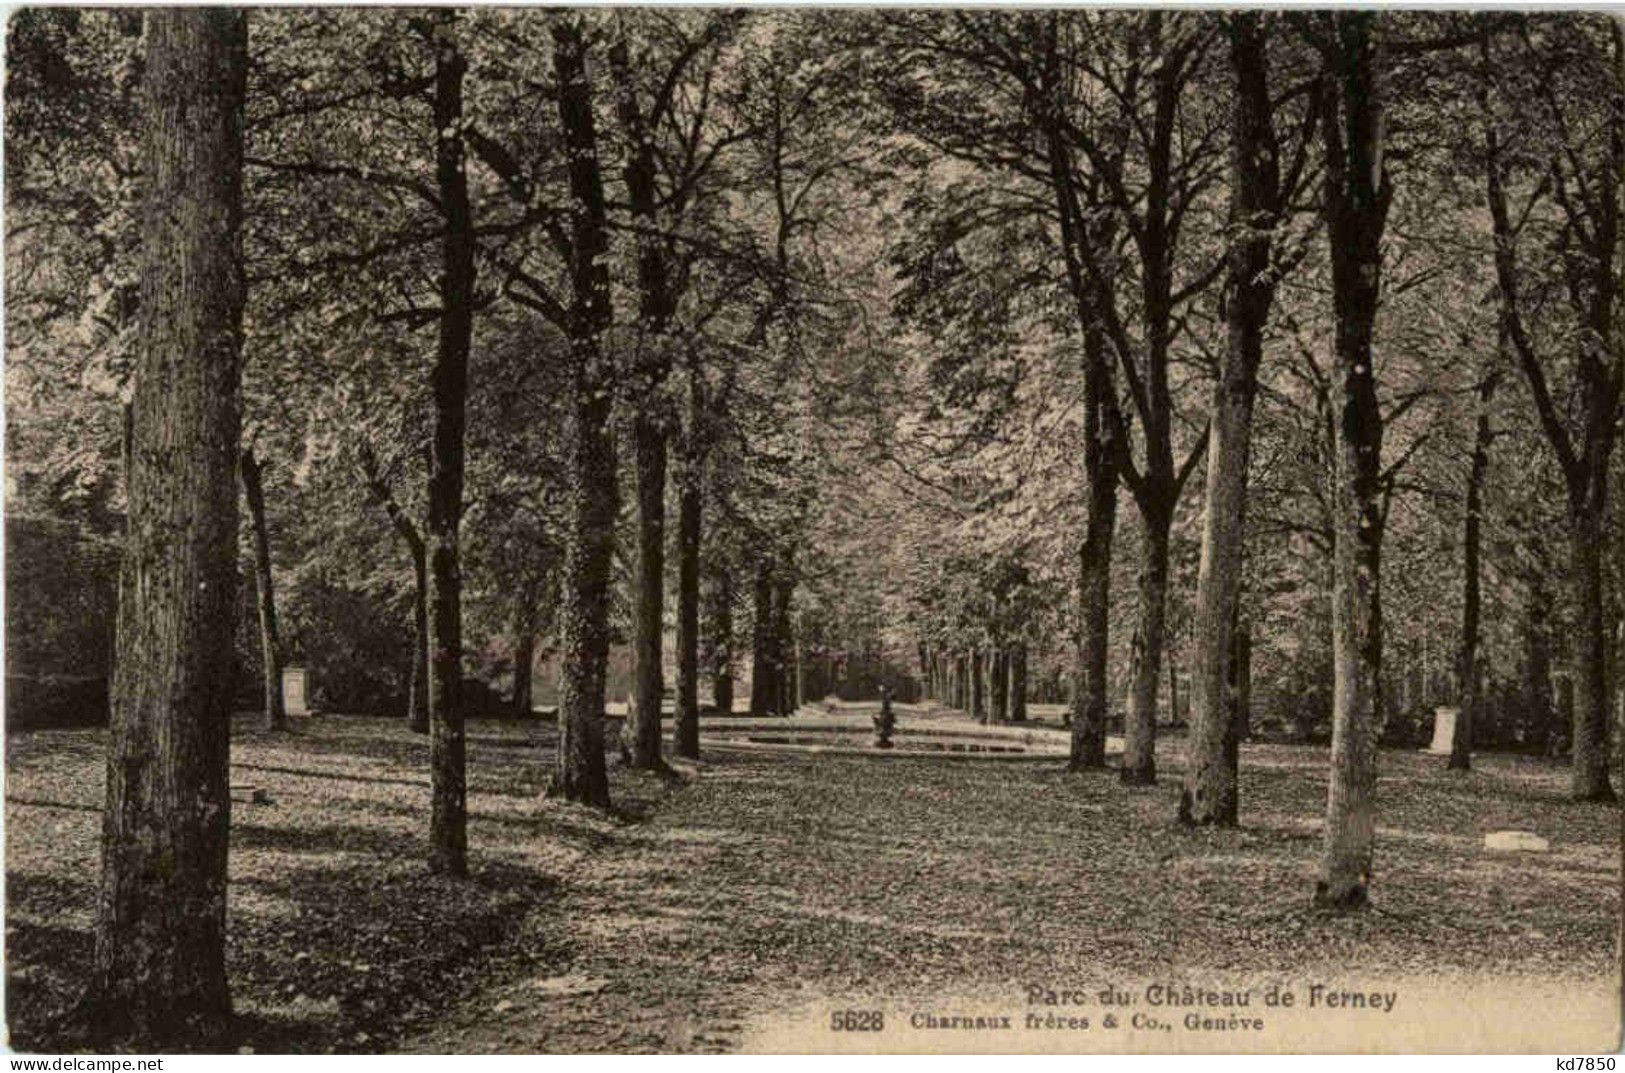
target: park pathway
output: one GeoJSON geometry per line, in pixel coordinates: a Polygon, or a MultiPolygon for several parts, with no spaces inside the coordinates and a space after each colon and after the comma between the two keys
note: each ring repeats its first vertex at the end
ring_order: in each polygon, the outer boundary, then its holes
{"type": "MultiPolygon", "coordinates": [[[[718,754],[645,821],[625,824],[563,879],[557,896],[538,908],[515,941],[516,956],[489,988],[458,1008],[433,1031],[405,1040],[405,1050],[438,1052],[729,1051],[769,1025],[777,1011],[806,1008],[833,994],[889,994],[963,981],[995,963],[1007,963],[1029,942],[1010,928],[1011,900],[1027,901],[1015,887],[1001,893],[991,881],[999,866],[1014,875],[1043,869],[1042,859],[1006,860],[1021,809],[1000,799],[999,786],[1012,784],[1006,764],[718,754]],[[981,805],[1004,813],[990,826],[974,815],[981,805]]],[[[1088,780],[1104,791],[1108,779],[1088,780]]],[[[1059,781],[1033,772],[1039,783],[1059,781]]]]}
{"type": "Polygon", "coordinates": [[[614,826],[533,912],[485,988],[402,1049],[438,1052],[723,1051],[760,1048],[791,1010],[827,1025],[829,1010],[857,999],[907,1008],[953,996],[1019,997],[1025,984],[1113,973],[1148,977],[1194,967],[1233,973],[1393,971],[1404,968],[1599,974],[1609,971],[1613,914],[1618,913],[1617,810],[1570,807],[1561,797],[1561,772],[1521,760],[1488,760],[1470,788],[1419,757],[1387,756],[1389,778],[1407,782],[1403,803],[1389,796],[1381,911],[1343,919],[1318,916],[1308,906],[1318,854],[1324,771],[1320,750],[1248,746],[1248,814],[1238,831],[1182,830],[1173,823],[1178,743],[1167,743],[1161,787],[1128,791],[1109,773],[1067,776],[1060,766],[950,760],[711,754],[688,784],[668,795],[646,818],[614,826]],[[1487,859],[1475,829],[1513,823],[1563,833],[1563,846],[1539,859],[1487,859]]]}

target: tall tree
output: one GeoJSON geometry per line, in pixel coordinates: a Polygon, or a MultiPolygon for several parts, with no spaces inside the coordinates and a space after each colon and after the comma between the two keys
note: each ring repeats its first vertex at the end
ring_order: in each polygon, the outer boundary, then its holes
{"type": "Polygon", "coordinates": [[[988,685],[989,689],[988,722],[994,725],[1001,725],[1008,722],[1009,684],[1009,667],[1007,651],[1001,647],[993,647],[988,654],[989,664],[988,685]]]}
{"type": "Polygon", "coordinates": [[[699,757],[699,719],[701,536],[703,517],[705,451],[703,447],[705,405],[703,372],[696,358],[688,367],[688,404],[678,472],[678,549],[677,678],[674,711],[674,744],[679,755],[693,760],[699,757]]]}
{"type": "Polygon", "coordinates": [[[1359,908],[1367,902],[1372,863],[1377,734],[1376,709],[1381,672],[1380,559],[1383,518],[1380,464],[1383,428],[1371,345],[1381,280],[1381,240],[1394,189],[1384,168],[1383,88],[1379,76],[1379,16],[1369,11],[1317,16],[1316,34],[1327,72],[1320,125],[1325,165],[1324,213],[1329,237],[1335,325],[1334,353],[1340,383],[1333,482],[1333,630],[1334,682],[1331,766],[1323,856],[1316,903],[1339,909],[1359,908]]]}
{"type": "Polygon", "coordinates": [[[1238,615],[1246,525],[1246,493],[1252,434],[1252,416],[1266,329],[1282,269],[1276,231],[1286,218],[1304,173],[1317,109],[1308,107],[1284,173],[1271,93],[1268,15],[1245,11],[1226,17],[1229,67],[1234,97],[1230,136],[1228,244],[1225,289],[1226,337],[1211,407],[1203,536],[1196,600],[1192,717],[1187,741],[1188,759],[1179,815],[1190,823],[1234,825],[1237,818],[1236,732],[1227,695],[1236,643],[1232,634],[1238,615]]]}
{"type": "Polygon", "coordinates": [[[1122,371],[1140,431],[1143,463],[1134,462],[1128,435],[1116,436],[1120,475],[1130,492],[1143,522],[1138,621],[1133,638],[1121,779],[1130,784],[1154,784],[1158,693],[1166,636],[1171,528],[1183,487],[1206,447],[1205,432],[1181,460],[1175,456],[1176,401],[1170,376],[1174,345],[1181,330],[1180,311],[1216,281],[1222,261],[1181,273],[1190,253],[1181,243],[1210,186],[1211,120],[1192,109],[1191,87],[1200,83],[1213,36],[1208,22],[1152,11],[1127,31],[1130,43],[1120,64],[1109,59],[1084,69],[1104,79],[1122,110],[1108,112],[1107,124],[1136,132],[1128,154],[1087,128],[1076,124],[1070,132],[1085,159],[1102,177],[1105,204],[1118,215],[1134,249],[1138,278],[1131,309],[1141,328],[1141,340],[1132,337],[1111,281],[1117,268],[1105,250],[1096,248],[1085,264],[1094,281],[1102,327],[1122,371]]]}
{"type": "Polygon", "coordinates": [[[593,110],[593,86],[587,64],[588,47],[578,13],[560,13],[552,27],[560,135],[566,153],[570,198],[568,338],[572,381],[571,452],[560,637],[562,653],[557,764],[553,790],[567,799],[607,808],[609,793],[604,754],[604,689],[609,640],[608,603],[617,509],[615,443],[608,424],[614,401],[615,379],[611,359],[604,349],[612,313],[607,257],[606,207],[593,110]]]}
{"type": "Polygon", "coordinates": [[[445,223],[441,245],[439,337],[432,382],[435,418],[430,469],[426,541],[429,564],[429,709],[431,744],[431,869],[457,876],[466,875],[466,790],[464,716],[459,700],[462,666],[462,621],[459,540],[463,509],[464,455],[469,356],[472,343],[475,275],[473,223],[465,168],[463,86],[467,63],[458,40],[458,15],[453,9],[442,9],[431,22],[430,37],[435,50],[434,107],[437,186],[445,223]]]}
{"type": "Polygon", "coordinates": [[[1490,408],[1500,377],[1500,369],[1492,364],[1482,374],[1476,392],[1477,405],[1466,489],[1463,525],[1463,592],[1461,636],[1457,660],[1460,689],[1460,707],[1447,767],[1453,770],[1470,770],[1475,727],[1478,722],[1483,698],[1483,684],[1479,666],[1480,644],[1483,502],[1484,485],[1493,437],[1490,408]]]}
{"type": "Polygon", "coordinates": [[[226,869],[230,808],[228,777],[235,577],[244,280],[241,260],[242,112],[246,73],[246,16],[240,9],[157,10],[147,15],[141,273],[136,386],[129,437],[128,526],[122,572],[97,929],[95,986],[107,1028],[131,1035],[144,1050],[219,1048],[229,1029],[231,1006],[225,971],[226,869]]]}
{"type": "MultiPolygon", "coordinates": [[[[889,16],[893,54],[913,61],[897,65],[906,78],[893,93],[900,126],[979,181],[964,185],[964,196],[945,205],[941,221],[923,231],[949,246],[951,268],[977,231],[996,235],[1014,220],[1037,217],[1046,231],[1054,220],[1059,234],[1028,239],[1060,248],[1063,271],[1059,294],[1067,306],[1082,383],[1082,454],[1087,510],[1072,556],[1076,567],[1076,624],[1074,628],[1071,768],[1104,768],[1108,705],[1109,597],[1120,463],[1125,451],[1126,422],[1121,414],[1105,320],[1118,272],[1110,263],[1123,233],[1105,199],[1102,161],[1118,167],[1124,151],[1116,124],[1098,122],[1086,99],[1097,80],[1085,56],[1106,38],[1119,16],[1055,12],[1016,15],[966,12],[946,21],[931,15],[889,16]],[[982,103],[979,109],[964,108],[972,98],[982,103]]],[[[980,659],[973,652],[956,659],[957,703],[979,713],[980,659]]],[[[995,303],[980,294],[963,308],[972,315],[995,303]]],[[[1053,266],[1046,264],[1037,278],[1053,286],[1053,266]]],[[[998,254],[1006,258],[1012,247],[1004,240],[998,254]]]]}
{"type": "Polygon", "coordinates": [[[706,621],[701,661],[711,677],[713,706],[718,715],[732,714],[734,700],[734,663],[733,648],[735,637],[733,610],[734,598],[732,565],[714,541],[704,562],[708,582],[705,593],[706,621]]]}
{"type": "MultiPolygon", "coordinates": [[[[1108,696],[1109,615],[1112,549],[1116,523],[1118,466],[1114,424],[1115,390],[1110,361],[1100,329],[1092,319],[1092,300],[1084,296],[1079,303],[1084,322],[1084,438],[1083,459],[1087,489],[1087,520],[1077,550],[1077,641],[1074,652],[1069,769],[1104,768],[1108,696]]],[[[1068,260],[1069,285],[1076,293],[1086,293],[1078,256],[1068,260]]],[[[1076,207],[1062,209],[1063,230],[1069,218],[1076,221],[1076,207]]]]}
{"type": "MultiPolygon", "coordinates": [[[[630,767],[661,769],[661,726],[663,682],[665,504],[668,436],[672,418],[663,388],[672,364],[665,336],[676,309],[676,285],[669,268],[668,238],[660,233],[656,135],[669,97],[658,99],[645,111],[631,67],[623,14],[620,35],[608,55],[616,80],[616,109],[627,143],[624,177],[636,232],[638,297],[636,360],[632,375],[636,409],[632,424],[638,533],[633,622],[634,695],[623,731],[630,767]]],[[[679,65],[671,72],[676,82],[683,70],[679,65]]]]}
{"type": "Polygon", "coordinates": [[[244,498],[249,511],[253,546],[257,602],[261,638],[264,715],[267,728],[274,731],[286,729],[287,721],[282,688],[282,668],[263,481],[266,464],[258,460],[251,446],[242,450],[239,466],[244,498]]]}
{"type": "Polygon", "coordinates": [[[519,595],[515,602],[513,618],[513,676],[509,707],[514,714],[522,717],[529,716],[533,709],[533,676],[540,616],[538,579],[533,577],[521,582],[519,595]]]}
{"type": "MultiPolygon", "coordinates": [[[[1602,24],[1546,25],[1539,41],[1524,27],[1521,41],[1538,71],[1530,95],[1537,109],[1537,121],[1553,143],[1542,148],[1547,170],[1535,197],[1549,187],[1558,208],[1561,275],[1574,320],[1572,393],[1579,414],[1567,415],[1555,382],[1557,362],[1526,322],[1519,238],[1529,212],[1512,213],[1499,129],[1494,113],[1487,117],[1487,184],[1494,233],[1497,282],[1505,328],[1533,396],[1543,432],[1560,466],[1567,494],[1571,597],[1575,619],[1572,796],[1577,800],[1613,801],[1607,762],[1607,627],[1603,571],[1609,464],[1619,433],[1625,377],[1625,355],[1619,346],[1619,294],[1621,235],[1620,189],[1625,180],[1625,32],[1614,20],[1602,24]],[[1570,115],[1582,103],[1595,110],[1592,116],[1570,115]]],[[[1480,49],[1487,73],[1495,52],[1487,36],[1480,49]]]]}
{"type": "MultiPolygon", "coordinates": [[[[1144,524],[1139,582],[1140,618],[1134,637],[1121,779],[1130,784],[1153,784],[1157,697],[1165,639],[1171,526],[1182,488],[1205,449],[1205,434],[1178,460],[1174,443],[1179,417],[1171,364],[1180,338],[1190,330],[1186,309],[1218,279],[1222,262],[1195,257],[1191,240],[1211,198],[1217,125],[1190,88],[1203,82],[1214,35],[1209,21],[1157,12],[1049,14],[1047,25],[998,16],[962,16],[957,22],[968,41],[928,33],[946,68],[964,64],[1009,91],[1019,120],[974,127],[953,119],[939,119],[950,133],[935,140],[956,156],[1048,185],[1037,204],[1060,222],[1063,261],[1086,355],[1086,422],[1101,422],[1084,446],[1092,504],[1080,561],[1079,702],[1091,711],[1106,637],[1101,620],[1116,503],[1107,508],[1104,466],[1088,454],[1103,441],[1113,451],[1113,473],[1128,487],[1144,524]],[[1096,362],[1096,345],[1122,374],[1144,459],[1135,461],[1126,415],[1096,362]]],[[[1092,718],[1074,719],[1074,767],[1096,763],[1104,726],[1092,718]]]]}
{"type": "Polygon", "coordinates": [[[414,733],[427,733],[429,729],[427,697],[428,678],[428,570],[426,545],[417,527],[395,497],[370,447],[364,443],[358,448],[360,473],[370,497],[386,514],[412,561],[414,578],[412,663],[410,667],[406,721],[414,733]]]}
{"type": "Polygon", "coordinates": [[[1027,644],[1023,639],[1011,650],[1008,681],[1009,697],[1007,708],[1009,721],[1013,723],[1023,723],[1027,721],[1027,698],[1028,686],[1027,681],[1028,649],[1027,644]]]}
{"type": "Polygon", "coordinates": [[[758,717],[775,714],[780,706],[777,691],[776,652],[774,563],[770,557],[762,554],[754,565],[752,596],[752,639],[751,714],[758,717]]]}
{"type": "MultiPolygon", "coordinates": [[[[688,224],[705,203],[706,178],[733,137],[714,135],[718,75],[718,48],[741,16],[733,12],[673,16],[667,13],[618,13],[617,36],[607,55],[615,86],[615,110],[625,144],[624,178],[635,248],[638,311],[630,383],[638,536],[633,623],[634,695],[624,732],[631,767],[661,769],[665,563],[665,510],[668,445],[679,424],[678,408],[668,387],[680,341],[679,311],[698,256],[688,224]]],[[[697,533],[698,499],[690,486],[686,500],[689,527],[697,533]]],[[[682,633],[683,658],[692,658],[692,630],[682,633]]],[[[679,549],[692,560],[697,541],[679,549]]],[[[694,615],[692,601],[679,614],[694,615]]]]}
{"type": "Polygon", "coordinates": [[[969,657],[971,680],[971,690],[970,715],[977,723],[986,723],[988,719],[987,689],[986,688],[988,659],[986,651],[979,647],[972,650],[969,657]]]}
{"type": "Polygon", "coordinates": [[[775,674],[774,694],[777,714],[789,716],[794,713],[797,706],[796,683],[796,645],[793,627],[794,618],[791,609],[797,583],[789,563],[780,571],[776,579],[772,630],[774,638],[773,651],[775,674]]]}

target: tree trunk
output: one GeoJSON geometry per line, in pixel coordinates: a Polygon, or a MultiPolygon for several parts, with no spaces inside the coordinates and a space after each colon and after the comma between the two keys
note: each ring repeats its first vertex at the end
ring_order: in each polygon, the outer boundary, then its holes
{"type": "Polygon", "coordinates": [[[609,794],[604,752],[604,688],[609,645],[608,604],[618,502],[615,445],[608,425],[614,397],[613,367],[602,352],[612,313],[607,261],[606,208],[593,119],[592,83],[586,67],[586,45],[576,16],[564,14],[553,23],[555,69],[561,90],[558,102],[560,126],[569,173],[571,225],[569,339],[571,370],[569,513],[563,568],[563,601],[560,632],[561,666],[557,768],[551,791],[567,799],[608,808],[609,794]]]}
{"type": "Polygon", "coordinates": [[[1177,724],[1182,721],[1181,697],[1179,692],[1178,679],[1178,670],[1174,652],[1168,651],[1165,660],[1168,672],[1169,692],[1169,722],[1177,724]]]}
{"type": "Polygon", "coordinates": [[[985,650],[978,647],[972,651],[970,658],[972,674],[972,715],[978,723],[985,724],[989,721],[988,684],[990,665],[989,653],[985,650]]]}
{"type": "Polygon", "coordinates": [[[429,560],[429,691],[431,795],[430,870],[455,876],[466,875],[466,792],[464,718],[460,696],[462,644],[459,532],[462,507],[468,364],[472,338],[475,271],[473,231],[462,140],[464,58],[454,42],[456,13],[446,8],[436,15],[447,39],[436,51],[434,114],[438,187],[446,220],[439,285],[441,304],[439,344],[432,377],[435,414],[426,531],[429,560]]]}
{"type": "Polygon", "coordinates": [[[661,390],[670,373],[671,359],[664,337],[676,303],[667,267],[666,240],[659,232],[655,131],[650,130],[639,102],[626,39],[622,37],[612,46],[609,57],[616,81],[616,109],[628,147],[623,172],[632,214],[640,229],[636,235],[639,305],[637,379],[637,412],[632,425],[636,462],[639,543],[634,618],[634,700],[624,731],[630,767],[657,771],[666,767],[661,757],[664,609],[664,528],[668,411],[661,390]]]}
{"type": "MultiPolygon", "coordinates": [[[[1140,266],[1138,289],[1141,342],[1132,345],[1116,311],[1117,285],[1108,241],[1063,241],[1063,247],[1076,247],[1092,281],[1088,291],[1072,286],[1082,321],[1104,327],[1110,333],[1138,415],[1145,462],[1143,473],[1134,466],[1131,441],[1116,408],[1116,393],[1104,394],[1103,407],[1123,478],[1130,489],[1142,519],[1144,564],[1140,576],[1140,619],[1133,646],[1121,781],[1132,786],[1155,783],[1155,743],[1160,670],[1166,638],[1166,602],[1170,521],[1183,484],[1198,454],[1176,470],[1173,457],[1174,400],[1169,378],[1171,346],[1175,336],[1174,269],[1178,258],[1179,210],[1174,193],[1182,171],[1176,151],[1183,88],[1190,73],[1186,60],[1164,35],[1161,13],[1147,14],[1148,45],[1155,57],[1147,69],[1149,116],[1144,190],[1131,204],[1112,194],[1110,219],[1125,213],[1133,221],[1133,242],[1140,266]]],[[[1084,218],[1075,206],[1062,214],[1063,240],[1067,229],[1066,217],[1084,218]]],[[[1090,235],[1090,227],[1074,225],[1072,234],[1090,235]]]]}
{"type": "Polygon", "coordinates": [[[1547,584],[1544,570],[1537,566],[1530,579],[1525,625],[1525,651],[1523,700],[1530,743],[1536,746],[1542,755],[1548,754],[1550,742],[1554,739],[1549,625],[1552,609],[1552,596],[1547,584]]]}
{"type": "Polygon", "coordinates": [[[659,424],[643,413],[634,420],[634,442],[636,455],[639,545],[634,612],[634,699],[623,732],[630,767],[658,771],[666,766],[661,756],[663,676],[664,515],[666,459],[665,433],[659,424]]]}
{"type": "Polygon", "coordinates": [[[1239,746],[1250,734],[1251,680],[1251,644],[1248,624],[1240,614],[1238,602],[1236,622],[1232,630],[1233,653],[1227,670],[1227,732],[1224,750],[1224,762],[1228,770],[1236,772],[1239,780],[1239,746]]]}
{"type": "Polygon", "coordinates": [[[685,461],[679,485],[677,627],[677,680],[674,719],[675,747],[678,755],[691,759],[699,758],[699,715],[698,692],[699,662],[699,576],[702,529],[702,490],[700,461],[692,449],[685,461]]]}
{"type": "Polygon", "coordinates": [[[1554,760],[1570,750],[1570,732],[1574,724],[1575,710],[1575,694],[1574,677],[1568,673],[1558,676],[1556,687],[1556,727],[1548,742],[1547,757],[1554,760]]]}
{"type": "MultiPolygon", "coordinates": [[[[1620,356],[1607,352],[1615,345],[1621,215],[1618,190],[1625,177],[1625,94],[1618,79],[1625,78],[1625,35],[1616,28],[1612,36],[1614,82],[1609,103],[1605,162],[1592,176],[1576,175],[1582,190],[1596,189],[1575,201],[1560,199],[1568,223],[1563,238],[1570,300],[1581,326],[1574,378],[1581,426],[1572,434],[1521,318],[1515,234],[1500,170],[1497,128],[1485,93],[1487,195],[1496,242],[1495,262],[1503,325],[1525,374],[1542,428],[1564,474],[1568,503],[1573,611],[1575,616],[1572,798],[1585,801],[1611,801],[1616,798],[1609,780],[1607,754],[1607,628],[1604,605],[1602,562],[1610,456],[1617,436],[1621,414],[1620,356]]],[[[1480,46],[1485,68],[1490,68],[1492,40],[1486,33],[1480,46]]]]}
{"type": "MultiPolygon", "coordinates": [[[[1051,183],[1059,216],[1066,275],[1083,344],[1084,468],[1087,486],[1088,514],[1078,551],[1077,640],[1073,661],[1073,698],[1068,720],[1072,731],[1068,770],[1104,768],[1107,712],[1107,669],[1112,547],[1115,529],[1119,446],[1116,440],[1116,388],[1100,314],[1101,296],[1083,266],[1097,237],[1105,241],[1109,236],[1092,236],[1077,193],[1068,139],[1058,121],[1044,124],[1051,183]]],[[[1060,115],[1065,103],[1057,100],[1050,113],[1060,115]]]]}
{"type": "Polygon", "coordinates": [[[1104,768],[1108,703],[1108,675],[1107,671],[1112,530],[1115,524],[1115,493],[1110,498],[1112,508],[1108,517],[1097,523],[1100,515],[1092,513],[1089,531],[1079,553],[1079,639],[1075,652],[1070,712],[1071,738],[1069,770],[1104,768]]]}
{"type": "Polygon", "coordinates": [[[1602,555],[1605,539],[1601,509],[1589,510],[1584,506],[1570,511],[1573,598],[1577,618],[1575,644],[1572,739],[1572,798],[1579,801],[1611,801],[1616,798],[1610,783],[1608,759],[1608,695],[1606,681],[1606,647],[1609,633],[1605,624],[1602,555]]]}
{"type": "Polygon", "coordinates": [[[1011,651],[1009,659],[1008,689],[1009,699],[1007,705],[1008,720],[1012,723],[1025,723],[1027,719],[1027,648],[1024,641],[1015,646],[1011,651]]]}
{"type": "Polygon", "coordinates": [[[807,703],[807,685],[805,677],[806,667],[803,656],[803,633],[799,616],[797,615],[792,660],[794,675],[794,686],[792,711],[797,711],[807,703]]]}
{"type": "Polygon", "coordinates": [[[989,653],[989,723],[994,726],[1008,722],[1008,672],[1007,653],[1001,648],[994,647],[989,653]]]}
{"type": "Polygon", "coordinates": [[[1376,16],[1362,11],[1331,14],[1330,84],[1320,128],[1326,152],[1325,212],[1331,251],[1337,367],[1341,373],[1333,488],[1334,540],[1333,617],[1334,690],[1330,780],[1322,868],[1315,896],[1317,904],[1340,910],[1362,907],[1368,900],[1375,822],[1377,696],[1381,675],[1380,556],[1383,520],[1380,501],[1382,428],[1371,344],[1380,286],[1380,242],[1392,190],[1382,170],[1382,117],[1376,71],[1376,16]]]}
{"type": "Polygon", "coordinates": [[[725,715],[732,713],[734,704],[734,677],[731,666],[726,665],[713,676],[713,704],[718,712],[725,715]]]}
{"type": "Polygon", "coordinates": [[[232,1016],[225,963],[229,753],[238,524],[236,487],[240,433],[240,380],[244,286],[240,240],[242,193],[242,115],[246,66],[245,14],[230,8],[174,8],[148,12],[144,88],[149,110],[143,132],[142,266],[128,488],[128,521],[121,569],[116,662],[113,679],[93,988],[99,1028],[143,1051],[224,1050],[232,1016]]]}
{"type": "Polygon", "coordinates": [[[774,675],[773,694],[776,714],[787,716],[793,713],[794,687],[792,677],[792,656],[794,644],[790,608],[795,584],[784,571],[775,586],[772,652],[774,675]]]}
{"type": "Polygon", "coordinates": [[[533,708],[533,668],[536,644],[535,632],[528,628],[516,640],[514,663],[514,679],[510,707],[514,714],[521,717],[529,716],[533,708]]]}
{"type": "Polygon", "coordinates": [[[428,701],[428,660],[429,644],[428,621],[428,571],[426,551],[420,539],[411,549],[413,559],[415,583],[414,602],[414,646],[407,716],[408,728],[415,733],[427,734],[429,730],[428,701]]]}
{"type": "Polygon", "coordinates": [[[1612,740],[1615,776],[1625,782],[1625,685],[1621,682],[1625,674],[1625,616],[1621,616],[1615,627],[1613,658],[1608,673],[1609,680],[1612,686],[1614,703],[1612,740]]]}
{"type": "Polygon", "coordinates": [[[1477,672],[1480,614],[1481,515],[1484,480],[1488,465],[1492,434],[1490,423],[1490,406],[1499,376],[1494,370],[1487,372],[1480,383],[1473,449],[1467,483],[1463,543],[1464,586],[1461,647],[1458,656],[1458,672],[1461,684],[1459,714],[1454,729],[1451,752],[1447,766],[1450,770],[1470,770],[1474,731],[1481,703],[1480,676],[1477,672]]]}
{"type": "Polygon", "coordinates": [[[1206,499],[1194,621],[1195,644],[1186,782],[1179,815],[1194,824],[1234,825],[1239,818],[1233,696],[1226,687],[1234,677],[1231,661],[1237,645],[1231,631],[1238,616],[1246,527],[1246,499],[1253,409],[1265,330],[1276,287],[1270,274],[1273,229],[1280,216],[1279,174],[1268,87],[1267,35],[1259,12],[1245,12],[1228,15],[1230,69],[1237,91],[1231,135],[1229,216],[1234,236],[1227,252],[1227,335],[1212,403],[1207,461],[1206,499]]]}
{"type": "Polygon", "coordinates": [[[1168,518],[1158,513],[1144,518],[1143,559],[1139,583],[1139,606],[1141,618],[1131,645],[1131,685],[1125,719],[1125,739],[1120,778],[1127,785],[1155,785],[1155,741],[1160,671],[1164,645],[1168,562],[1168,518]]]}
{"type": "Polygon", "coordinates": [[[734,701],[733,648],[733,593],[732,576],[725,563],[714,563],[711,571],[712,579],[708,617],[707,652],[706,665],[712,677],[713,706],[719,715],[731,714],[734,701]]]}
{"type": "Polygon", "coordinates": [[[770,563],[764,558],[756,563],[753,591],[752,660],[750,714],[755,717],[766,716],[777,710],[773,692],[776,676],[773,670],[772,638],[773,634],[773,587],[770,563]]]}
{"type": "Polygon", "coordinates": [[[414,637],[406,722],[414,733],[427,733],[429,729],[427,706],[428,656],[428,593],[427,556],[423,539],[393,495],[370,448],[363,442],[359,448],[361,474],[372,499],[382,507],[411,556],[414,569],[414,637]]]}
{"type": "Polygon", "coordinates": [[[1108,698],[1109,609],[1111,591],[1111,561],[1117,510],[1117,453],[1106,411],[1115,390],[1099,328],[1085,324],[1084,463],[1087,484],[1088,512],[1084,538],[1078,550],[1078,639],[1074,657],[1069,770],[1104,768],[1108,698]]]}
{"type": "Polygon", "coordinates": [[[288,726],[282,690],[282,668],[262,479],[264,465],[255,458],[252,446],[241,451],[240,472],[253,534],[255,571],[263,666],[264,716],[266,728],[272,731],[285,730],[288,726]]]}

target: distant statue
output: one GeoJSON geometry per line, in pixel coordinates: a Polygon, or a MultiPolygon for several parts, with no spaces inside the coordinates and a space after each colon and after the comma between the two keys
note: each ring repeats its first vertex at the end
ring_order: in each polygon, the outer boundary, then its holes
{"type": "Polygon", "coordinates": [[[896,725],[896,720],[891,703],[892,689],[883,683],[880,687],[880,710],[873,718],[875,729],[874,747],[881,749],[888,749],[892,747],[891,737],[896,725]]]}

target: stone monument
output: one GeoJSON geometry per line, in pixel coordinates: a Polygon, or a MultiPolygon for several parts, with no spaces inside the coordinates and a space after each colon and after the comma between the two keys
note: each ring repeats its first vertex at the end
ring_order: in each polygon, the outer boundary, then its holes
{"type": "Polygon", "coordinates": [[[1436,707],[1433,738],[1427,752],[1436,755],[1449,755],[1452,751],[1455,729],[1460,710],[1456,707],[1436,707]]]}
{"type": "Polygon", "coordinates": [[[282,675],[282,686],[285,712],[289,715],[308,715],[310,711],[308,705],[308,675],[306,669],[300,666],[289,666],[284,668],[282,675]]]}

